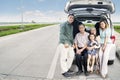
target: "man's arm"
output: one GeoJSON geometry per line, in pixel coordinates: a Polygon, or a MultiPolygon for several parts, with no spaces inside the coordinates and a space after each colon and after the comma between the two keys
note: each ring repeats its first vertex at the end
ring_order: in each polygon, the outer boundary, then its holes
{"type": "Polygon", "coordinates": [[[65,24],[61,24],[60,27],[60,37],[59,38],[61,44],[62,42],[64,45],[67,38],[65,35],[65,24]]]}
{"type": "Polygon", "coordinates": [[[60,26],[60,36],[59,40],[61,40],[59,42],[63,44],[64,44],[65,48],[69,47],[69,45],[72,45],[69,41],[66,35],[66,29],[65,31],[66,27],[66,26],[67,25],[63,24],[61,25],[60,26]]]}

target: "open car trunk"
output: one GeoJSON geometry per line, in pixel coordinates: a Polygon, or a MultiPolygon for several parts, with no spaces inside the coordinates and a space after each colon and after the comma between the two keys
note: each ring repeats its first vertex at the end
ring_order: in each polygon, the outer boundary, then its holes
{"type": "Polygon", "coordinates": [[[91,10],[95,9],[99,10],[97,9],[102,10],[103,8],[103,10],[108,12],[111,13],[111,14],[115,12],[115,8],[114,5],[111,0],[71,0],[66,4],[65,11],[66,13],[70,13],[72,11],[70,10],[79,9],[85,8],[90,10],[91,8],[91,10]]]}
{"type": "Polygon", "coordinates": [[[100,21],[102,18],[102,20],[105,19],[110,25],[110,27],[112,27],[111,16],[111,14],[115,12],[115,7],[112,1],[110,0],[69,0],[66,5],[65,10],[66,13],[70,14],[74,14],[76,20],[80,22],[88,20],[89,22],[92,21],[100,21]]]}

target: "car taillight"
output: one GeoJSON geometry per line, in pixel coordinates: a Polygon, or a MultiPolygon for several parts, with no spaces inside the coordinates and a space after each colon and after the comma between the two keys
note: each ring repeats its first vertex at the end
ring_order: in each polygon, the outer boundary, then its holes
{"type": "Polygon", "coordinates": [[[111,36],[111,39],[114,44],[115,42],[116,37],[115,36],[111,36]]]}

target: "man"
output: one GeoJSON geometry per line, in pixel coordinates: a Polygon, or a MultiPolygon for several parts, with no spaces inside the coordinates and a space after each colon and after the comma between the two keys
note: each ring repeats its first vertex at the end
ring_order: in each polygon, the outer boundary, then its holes
{"type": "Polygon", "coordinates": [[[77,36],[76,34],[74,42],[75,44],[75,49],[76,55],[75,53],[76,59],[76,65],[78,66],[78,70],[79,70],[76,74],[76,75],[80,75],[83,71],[82,66],[82,64],[84,68],[84,72],[86,76],[88,76],[87,67],[87,50],[86,50],[88,39],[88,35],[90,35],[86,32],[85,31],[85,25],[84,24],[80,24],[79,27],[79,31],[81,32],[77,33],[77,36]]]}
{"type": "Polygon", "coordinates": [[[74,55],[73,44],[73,25],[72,24],[74,20],[74,15],[70,14],[68,16],[68,20],[62,24],[60,26],[60,33],[59,42],[59,46],[57,47],[57,51],[60,52],[60,57],[61,71],[63,76],[65,77],[69,77],[72,75],[68,73],[71,71],[69,70],[72,64],[74,57],[75,53],[74,55]]]}

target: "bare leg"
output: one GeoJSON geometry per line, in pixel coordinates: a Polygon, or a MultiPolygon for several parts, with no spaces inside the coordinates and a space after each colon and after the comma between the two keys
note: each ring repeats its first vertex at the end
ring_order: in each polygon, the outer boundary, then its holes
{"type": "Polygon", "coordinates": [[[90,71],[90,65],[89,64],[91,59],[91,55],[89,54],[88,53],[87,65],[87,71],[90,71]]]}
{"type": "Polygon", "coordinates": [[[95,57],[96,56],[92,55],[92,61],[91,72],[93,72],[93,69],[95,61],[95,57]]]}
{"type": "Polygon", "coordinates": [[[97,53],[95,56],[96,67],[95,68],[96,73],[99,74],[99,72],[100,68],[98,67],[100,67],[99,64],[99,58],[97,53]]]}

